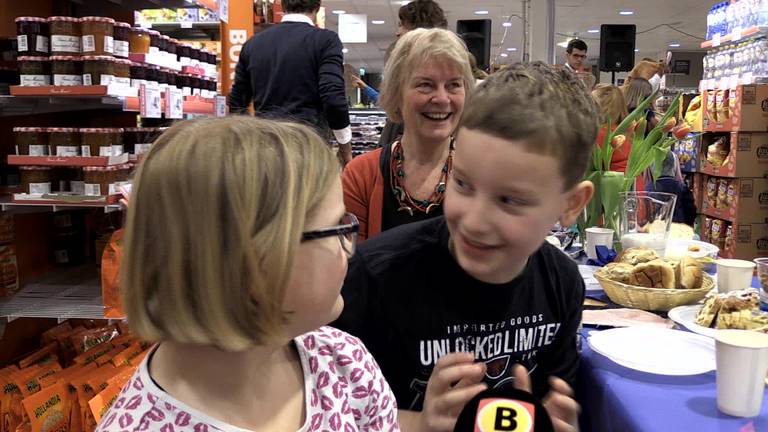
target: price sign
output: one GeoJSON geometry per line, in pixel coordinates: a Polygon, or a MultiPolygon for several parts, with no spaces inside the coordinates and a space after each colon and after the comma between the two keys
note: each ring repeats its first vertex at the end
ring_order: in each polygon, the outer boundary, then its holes
{"type": "Polygon", "coordinates": [[[229,23],[229,0],[218,0],[218,4],[219,8],[218,7],[219,18],[222,22],[229,23]]]}
{"type": "Polygon", "coordinates": [[[181,22],[180,25],[181,28],[184,29],[189,29],[193,28],[193,23],[191,22],[181,22]]]}
{"type": "Polygon", "coordinates": [[[227,111],[226,98],[225,96],[216,96],[215,101],[215,116],[218,117],[224,117],[227,115],[227,111]]]}
{"type": "Polygon", "coordinates": [[[179,119],[183,118],[183,94],[181,89],[168,87],[166,90],[165,95],[165,117],[171,119],[179,119]]]}
{"type": "Polygon", "coordinates": [[[737,27],[732,30],[731,39],[731,41],[734,42],[740,40],[742,37],[742,31],[741,27],[737,27]]]}
{"type": "Polygon", "coordinates": [[[157,88],[149,87],[144,84],[142,84],[139,91],[140,115],[147,118],[162,118],[161,101],[161,91],[157,88]]]}
{"type": "Polygon", "coordinates": [[[718,32],[717,34],[715,34],[712,40],[712,47],[716,47],[720,45],[721,44],[720,35],[718,32]]]}

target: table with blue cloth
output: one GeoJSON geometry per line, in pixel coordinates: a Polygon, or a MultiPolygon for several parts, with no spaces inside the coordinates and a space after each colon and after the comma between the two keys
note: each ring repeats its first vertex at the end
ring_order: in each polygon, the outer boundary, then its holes
{"type": "MultiPolygon", "coordinates": [[[[617,431],[625,432],[642,431],[663,432],[667,431],[720,432],[732,431],[737,432],[768,431],[768,394],[764,399],[760,415],[753,418],[737,418],[719,412],[717,406],[716,371],[690,376],[667,376],[651,374],[626,368],[591,350],[587,341],[590,332],[601,330],[584,326],[582,333],[582,357],[576,384],[576,398],[582,409],[580,423],[582,432],[617,431]]],[[[758,287],[756,277],[752,285],[758,287]]]]}

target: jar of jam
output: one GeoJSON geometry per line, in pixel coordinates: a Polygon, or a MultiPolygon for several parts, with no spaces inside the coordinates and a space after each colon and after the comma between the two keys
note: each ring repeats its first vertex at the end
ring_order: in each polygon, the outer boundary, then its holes
{"type": "Polygon", "coordinates": [[[49,53],[49,30],[46,18],[34,17],[19,17],[15,19],[17,34],[17,49],[20,55],[25,56],[47,56],[49,53]]]}
{"type": "Polygon", "coordinates": [[[81,42],[82,38],[81,29],[81,23],[79,18],[60,16],[54,16],[47,19],[48,24],[50,28],[51,41],[51,54],[62,56],[79,56],[82,51],[81,42]]]}
{"type": "Polygon", "coordinates": [[[111,143],[111,156],[118,156],[124,154],[124,143],[123,139],[124,129],[122,128],[108,128],[108,133],[110,137],[111,143]]]}
{"type": "Polygon", "coordinates": [[[71,56],[50,56],[51,64],[53,85],[62,86],[70,86],[83,85],[83,63],[81,57],[71,56]]]}
{"type": "Polygon", "coordinates": [[[124,185],[129,182],[133,166],[129,164],[122,164],[115,167],[116,169],[113,173],[112,182],[110,185],[109,194],[113,195],[118,193],[118,187],[124,185]]]}
{"type": "Polygon", "coordinates": [[[177,77],[178,75],[176,71],[169,69],[166,70],[167,79],[167,83],[169,87],[177,87],[177,77]]]}
{"type": "Polygon", "coordinates": [[[159,87],[159,80],[160,68],[155,65],[146,65],[146,78],[147,84],[155,87],[159,87]]]}
{"type": "Polygon", "coordinates": [[[137,144],[143,144],[147,142],[148,138],[148,134],[146,128],[138,127],[133,127],[129,128],[123,128],[123,149],[125,153],[133,154],[137,144]]]}
{"type": "Polygon", "coordinates": [[[125,59],[115,59],[114,64],[114,74],[113,83],[115,83],[126,87],[130,87],[131,83],[131,76],[130,71],[132,64],[131,60],[125,59]]]}
{"type": "Polygon", "coordinates": [[[139,28],[130,28],[130,32],[129,47],[130,53],[143,54],[148,54],[150,51],[150,44],[151,40],[150,35],[150,30],[139,28]]]}
{"type": "Polygon", "coordinates": [[[198,66],[200,63],[201,56],[201,52],[198,48],[190,47],[190,66],[198,66]]]}
{"type": "Polygon", "coordinates": [[[14,127],[13,132],[15,136],[16,152],[17,155],[41,156],[49,155],[48,135],[45,128],[37,127],[14,127]]]}
{"type": "Polygon", "coordinates": [[[156,77],[157,75],[157,80],[161,89],[165,89],[168,85],[168,70],[164,68],[161,67],[157,69],[156,77]]]}
{"type": "Polygon", "coordinates": [[[83,56],[83,85],[109,85],[113,79],[115,71],[115,60],[113,57],[105,56],[83,56]]]}
{"type": "Polygon", "coordinates": [[[82,152],[83,156],[95,157],[98,156],[113,156],[117,150],[122,155],[122,129],[104,128],[84,128],[80,130],[82,138],[82,152]]]}
{"type": "Polygon", "coordinates": [[[177,51],[178,59],[182,67],[185,66],[189,66],[191,61],[190,56],[190,52],[191,46],[184,44],[178,44],[177,51]]]}
{"type": "Polygon", "coordinates": [[[90,196],[101,196],[108,195],[110,180],[110,170],[115,170],[111,167],[83,167],[84,191],[83,195],[90,196]]]}
{"type": "Polygon", "coordinates": [[[146,67],[144,64],[136,62],[132,62],[130,66],[130,73],[131,87],[140,87],[141,84],[146,84],[146,67]]]}
{"type": "Polygon", "coordinates": [[[51,167],[41,166],[19,166],[21,189],[23,193],[32,194],[51,194],[52,172],[51,167]]]}
{"type": "Polygon", "coordinates": [[[161,34],[160,37],[160,51],[166,54],[162,54],[165,55],[169,53],[169,45],[171,44],[170,39],[171,39],[169,36],[161,34]]]}
{"type": "Polygon", "coordinates": [[[43,86],[51,84],[51,63],[49,57],[30,57],[24,56],[18,58],[20,74],[20,86],[43,86]]]}
{"type": "Polygon", "coordinates": [[[101,56],[104,55],[113,55],[114,51],[114,28],[115,20],[104,17],[81,17],[82,39],[82,51],[84,54],[101,56]]]}
{"type": "Polygon", "coordinates": [[[153,30],[149,30],[150,39],[150,43],[149,54],[157,54],[161,52],[161,34],[157,31],[153,30]]]}
{"type": "Polygon", "coordinates": [[[191,74],[181,73],[177,77],[177,86],[181,88],[183,96],[191,96],[192,92],[190,86],[191,74]]]}
{"type": "Polygon", "coordinates": [[[168,53],[172,55],[170,57],[174,62],[178,61],[178,49],[180,45],[180,44],[179,40],[171,38],[169,40],[168,49],[168,53]]]}
{"type": "Polygon", "coordinates": [[[47,128],[48,137],[50,146],[51,154],[57,156],[79,156],[81,143],[79,130],[75,128],[47,128]]]}
{"type": "Polygon", "coordinates": [[[113,35],[114,41],[114,56],[128,59],[130,50],[130,40],[131,28],[130,24],[123,22],[116,22],[114,25],[114,31],[113,35]]]}
{"type": "Polygon", "coordinates": [[[72,194],[79,195],[85,195],[84,186],[84,175],[82,169],[76,169],[72,171],[70,178],[70,187],[69,189],[72,194]]]}

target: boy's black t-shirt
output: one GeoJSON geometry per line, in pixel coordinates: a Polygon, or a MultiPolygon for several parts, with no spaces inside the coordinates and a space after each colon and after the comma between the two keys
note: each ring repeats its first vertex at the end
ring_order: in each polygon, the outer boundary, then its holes
{"type": "Polygon", "coordinates": [[[477,360],[487,363],[486,383],[492,388],[511,386],[514,380],[512,368],[517,362],[527,367],[531,375],[534,394],[542,398],[548,390],[547,378],[552,374],[573,385],[578,363],[577,336],[584,296],[584,284],[575,263],[555,247],[546,243],[530,257],[524,272],[510,283],[497,285],[482,283],[464,272],[448,250],[449,235],[444,217],[401,226],[381,234],[361,244],[351,261],[342,293],[345,303],[343,313],[333,325],[358,337],[364,342],[380,366],[396,397],[400,409],[421,411],[427,383],[438,357],[454,351],[473,351],[477,360]]]}

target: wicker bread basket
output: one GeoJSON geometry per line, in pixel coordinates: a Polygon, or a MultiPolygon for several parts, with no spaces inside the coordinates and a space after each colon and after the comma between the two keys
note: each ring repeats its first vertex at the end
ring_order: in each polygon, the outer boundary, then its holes
{"type": "Polygon", "coordinates": [[[595,277],[599,282],[612,302],[623,306],[650,311],[668,311],[677,306],[693,304],[702,299],[714,286],[714,281],[710,275],[703,273],[701,289],[671,289],[649,288],[630,285],[608,279],[602,274],[602,268],[594,273],[595,277]]]}

